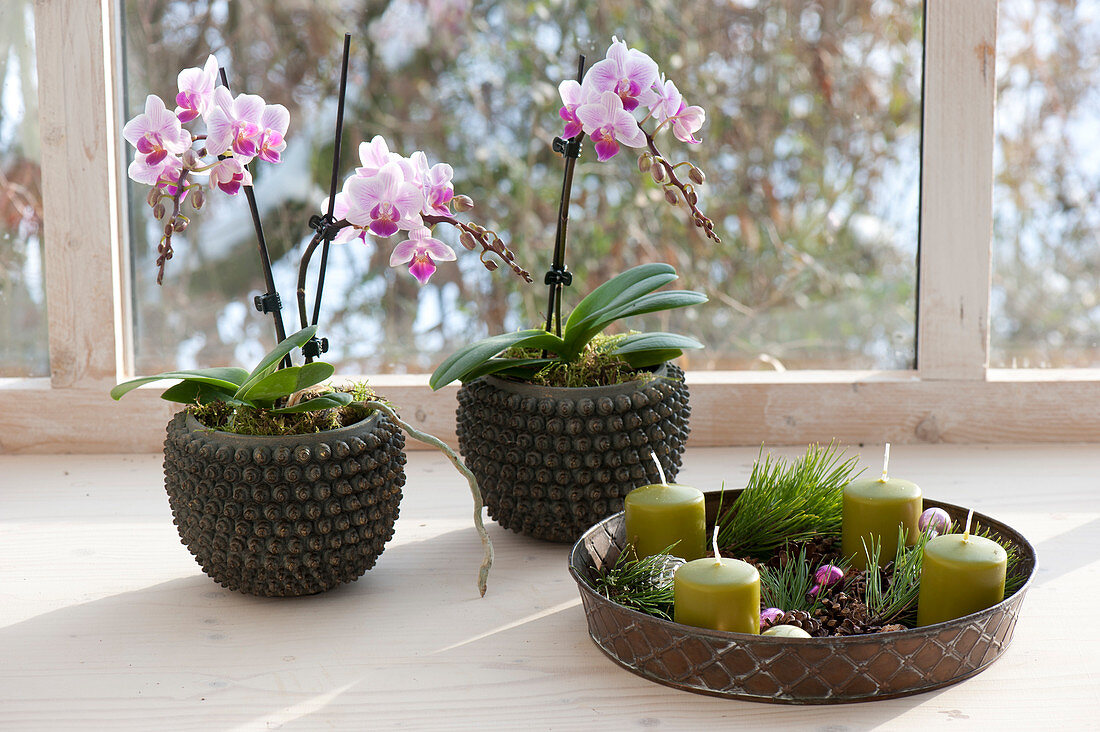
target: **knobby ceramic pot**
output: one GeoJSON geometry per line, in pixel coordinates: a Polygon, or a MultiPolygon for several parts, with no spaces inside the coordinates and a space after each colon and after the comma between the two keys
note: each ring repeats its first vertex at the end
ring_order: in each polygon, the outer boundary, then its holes
{"type": "MultiPolygon", "coordinates": [[[[982,671],[1006,651],[1035,568],[1036,555],[1030,543],[1013,528],[976,512],[974,520],[994,532],[1002,546],[1015,545],[1024,583],[1018,591],[990,608],[942,623],[900,631],[839,637],[788,638],[718,631],[687,626],[636,611],[613,602],[594,589],[597,578],[617,561],[625,544],[624,514],[615,515],[592,527],[572,548],[569,571],[579,586],[591,639],[615,663],[651,681],[703,694],[774,703],[825,704],[868,701],[910,695],[954,684],[982,671]]],[[[955,522],[966,522],[967,508],[925,499],[924,508],[943,507],[955,522]]],[[[706,494],[708,526],[713,526],[721,494],[714,492],[706,494]]],[[[726,491],[726,506],[741,491],[726,491]]]]}
{"type": "Polygon", "coordinates": [[[272,437],[247,436],[208,429],[187,410],[177,413],[168,425],[164,451],[165,486],[180,537],[207,575],[227,588],[259,596],[298,596],[318,593],[357,579],[374,565],[392,535],[405,480],[404,434],[391,420],[377,413],[352,426],[315,434],[272,437]]]}
{"type": "Polygon", "coordinates": [[[538,386],[489,375],[463,385],[458,392],[457,437],[464,461],[477,478],[490,516],[506,528],[540,539],[570,543],[594,523],[622,509],[624,496],[635,487],[660,481],[650,453],[656,453],[670,482],[676,478],[688,435],[690,408],[682,369],[666,363],[653,372],[655,378],[602,387],[567,388],[538,386]]]}

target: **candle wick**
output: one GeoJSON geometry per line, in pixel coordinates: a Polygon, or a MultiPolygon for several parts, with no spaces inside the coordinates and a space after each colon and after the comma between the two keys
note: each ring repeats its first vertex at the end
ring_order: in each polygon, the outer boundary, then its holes
{"type": "Polygon", "coordinates": [[[969,509],[964,531],[963,540],[964,543],[968,543],[971,526],[972,519],[973,515],[973,509],[969,509]]]}
{"type": "Polygon", "coordinates": [[[717,566],[722,566],[723,562],[719,549],[718,538],[719,530],[719,526],[716,524],[713,531],[712,540],[713,549],[717,566]]]}
{"type": "Polygon", "coordinates": [[[662,466],[656,455],[655,451],[651,451],[651,455],[652,459],[656,466],[659,477],[660,477],[661,485],[667,486],[668,485],[664,471],[662,466]]]}
{"type": "Polygon", "coordinates": [[[888,478],[888,466],[890,454],[890,443],[885,443],[884,456],[882,474],[878,482],[887,482],[888,478]]]}

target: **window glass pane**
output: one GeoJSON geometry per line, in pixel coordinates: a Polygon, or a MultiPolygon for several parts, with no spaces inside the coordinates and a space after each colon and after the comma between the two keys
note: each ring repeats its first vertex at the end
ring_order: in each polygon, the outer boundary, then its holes
{"type": "MultiPolygon", "coordinates": [[[[915,266],[918,194],[922,16],[920,1],[678,3],[671,0],[556,5],[458,0],[394,0],[354,8],[332,1],[290,5],[260,0],[203,4],[130,0],[124,4],[129,117],[140,111],[147,93],[174,97],[177,71],[201,64],[209,48],[228,69],[232,87],[290,107],[291,123],[284,163],[258,170],[256,188],[288,324],[295,322],[292,306],[298,254],[310,233],[304,224],[327,190],[341,34],[354,33],[344,150],[344,175],[357,166],[356,145],[378,133],[405,155],[419,149],[454,166],[456,190],[476,199],[475,217],[507,240],[537,284],[523,285],[503,270],[490,275],[464,250],[420,289],[407,273],[386,266],[395,239],[333,247],[320,323],[333,348],[327,356],[348,372],[426,372],[469,339],[543,322],[547,296],[541,281],[551,256],[563,166],[549,144],[561,132],[557,83],[575,74],[577,52],[599,61],[614,34],[652,55],[689,101],[707,108],[702,145],[688,146],[662,135],[663,150],[674,160],[691,159],[708,174],[699,201],[723,239],[719,246],[708,241],[640,175],[630,149],[602,164],[586,144],[573,191],[567,263],[576,275],[566,294],[567,307],[603,280],[636,263],[668,260],[682,273],[681,285],[707,291],[711,303],[644,324],[693,334],[709,345],[687,364],[694,368],[910,368],[913,362],[915,266]]],[[[262,286],[246,202],[215,195],[177,242],[162,289],[153,284],[159,226],[149,216],[144,185],[131,187],[138,370],[250,361],[271,344],[270,325],[250,305],[262,286]]],[[[452,232],[437,228],[441,237],[459,249],[452,232]]]]}
{"type": "Polygon", "coordinates": [[[0,343],[0,376],[46,376],[49,372],[43,261],[41,179],[33,5],[29,0],[6,0],[0,7],[0,343]]]}
{"type": "Polygon", "coordinates": [[[1100,3],[1096,0],[1002,0],[999,9],[997,52],[998,97],[996,119],[991,365],[997,367],[1100,367],[1100,214],[1100,88],[1100,3]]]}

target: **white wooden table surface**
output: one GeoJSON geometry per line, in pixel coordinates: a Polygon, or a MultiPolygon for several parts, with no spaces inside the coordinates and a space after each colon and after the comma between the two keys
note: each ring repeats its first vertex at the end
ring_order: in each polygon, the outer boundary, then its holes
{"type": "MultiPolygon", "coordinates": [[[[895,446],[890,474],[919,482],[927,496],[978,509],[1015,527],[1036,545],[1040,562],[1010,649],[985,672],[952,687],[902,699],[834,706],[782,706],[707,697],[656,685],[619,668],[589,640],[577,590],[566,569],[568,547],[528,539],[489,525],[498,556],[483,600],[474,586],[480,554],[465,483],[437,453],[413,452],[397,534],[375,568],[357,582],[313,598],[256,599],[223,589],[204,576],[178,539],[163,492],[159,456],[0,456],[0,729],[222,730],[277,729],[528,729],[535,730],[706,729],[1100,729],[1100,625],[1095,612],[1100,605],[1100,448],[1093,446],[921,446],[895,446]]],[[[708,490],[743,486],[756,451],[748,449],[696,449],[688,451],[680,481],[708,490]]],[[[862,450],[866,464],[878,464],[880,446],[862,450]]]]}

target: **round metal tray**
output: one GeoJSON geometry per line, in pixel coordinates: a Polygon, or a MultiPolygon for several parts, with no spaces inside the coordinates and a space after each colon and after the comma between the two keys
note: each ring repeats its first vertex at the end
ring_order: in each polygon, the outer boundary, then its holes
{"type": "MultiPolygon", "coordinates": [[[[616,562],[625,544],[624,514],[618,513],[593,526],[575,543],[570,556],[570,572],[579,587],[590,635],[598,647],[616,663],[649,680],[697,693],[773,703],[798,704],[824,704],[858,702],[911,695],[953,684],[976,674],[995,661],[1009,645],[1020,609],[1035,569],[1035,549],[1015,530],[985,515],[974,513],[974,520],[995,532],[1002,543],[1016,545],[1026,580],[1017,592],[991,608],[943,623],[910,630],[843,637],[794,639],[716,631],[677,624],[618,605],[599,594],[592,584],[604,569],[616,562]]],[[[965,522],[967,509],[925,498],[923,506],[944,508],[956,522],[965,522]]],[[[713,526],[720,493],[706,493],[708,525],[713,526]]],[[[727,491],[726,504],[735,496],[741,491],[727,491]]]]}

